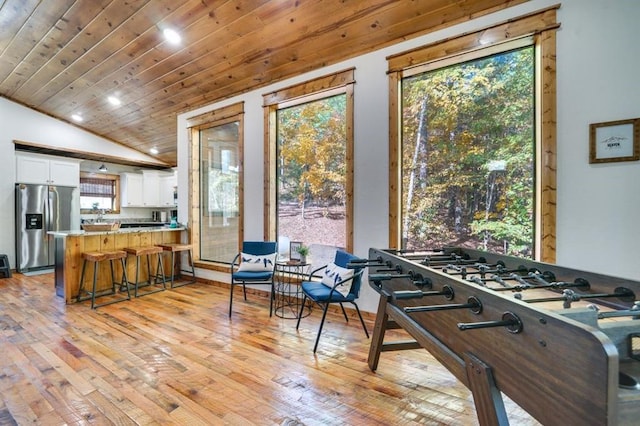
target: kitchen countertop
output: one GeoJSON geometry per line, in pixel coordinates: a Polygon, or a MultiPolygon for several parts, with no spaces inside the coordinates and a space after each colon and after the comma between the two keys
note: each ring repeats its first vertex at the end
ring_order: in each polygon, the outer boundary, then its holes
{"type": "Polygon", "coordinates": [[[105,231],[95,231],[89,232],[82,230],[68,230],[47,232],[48,234],[57,237],[76,236],[83,235],[122,234],[138,232],[148,232],[171,231],[182,231],[187,229],[182,226],[175,228],[171,228],[168,226],[160,225],[155,227],[151,227],[147,226],[143,227],[138,227],[122,228],[117,230],[105,231]]]}
{"type": "Polygon", "coordinates": [[[143,227],[149,227],[166,226],[170,225],[170,222],[146,221],[136,221],[132,222],[120,221],[121,225],[120,228],[143,227]]]}

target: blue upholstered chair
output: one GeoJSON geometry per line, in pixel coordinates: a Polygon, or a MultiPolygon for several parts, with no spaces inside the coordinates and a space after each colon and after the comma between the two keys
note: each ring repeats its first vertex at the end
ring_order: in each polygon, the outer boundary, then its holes
{"type": "Polygon", "coordinates": [[[329,305],[333,303],[339,303],[347,323],[348,319],[343,303],[347,302],[354,305],[366,335],[369,339],[369,334],[359,309],[355,301],[359,296],[363,268],[350,265],[351,260],[358,259],[357,257],[344,251],[338,250],[335,255],[334,262],[311,271],[308,280],[301,283],[301,287],[303,294],[303,299],[297,322],[296,329],[298,329],[303,313],[307,298],[324,308],[313,351],[316,352],[319,340],[329,305]],[[321,271],[322,281],[312,281],[312,277],[321,271]]]}
{"type": "Polygon", "coordinates": [[[231,318],[234,286],[242,283],[244,299],[246,302],[246,284],[261,284],[270,286],[270,317],[272,313],[274,294],[274,275],[277,253],[277,242],[243,241],[242,251],[235,256],[231,266],[231,278],[229,312],[231,318]]]}

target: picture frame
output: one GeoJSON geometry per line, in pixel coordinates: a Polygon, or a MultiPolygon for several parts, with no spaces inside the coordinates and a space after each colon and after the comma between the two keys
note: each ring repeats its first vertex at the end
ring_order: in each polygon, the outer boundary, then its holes
{"type": "Polygon", "coordinates": [[[630,119],[590,124],[590,163],[606,163],[611,162],[634,161],[640,160],[640,118],[630,119]]]}
{"type": "Polygon", "coordinates": [[[290,260],[295,261],[299,261],[301,260],[301,256],[298,250],[303,244],[302,242],[296,241],[291,241],[290,244],[289,256],[290,260]]]}

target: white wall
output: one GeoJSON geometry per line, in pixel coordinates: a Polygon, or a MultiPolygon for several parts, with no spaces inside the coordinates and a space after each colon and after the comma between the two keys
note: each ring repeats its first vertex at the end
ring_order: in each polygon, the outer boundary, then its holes
{"type": "Polygon", "coordinates": [[[46,145],[56,148],[87,152],[124,158],[147,163],[159,163],[155,158],[84,131],[77,127],[35,111],[0,97],[0,222],[2,226],[0,230],[0,254],[8,254],[11,266],[15,268],[15,208],[14,185],[16,181],[16,163],[14,151],[14,140],[46,145]]]}
{"type": "MultiPolygon", "coordinates": [[[[640,63],[636,42],[640,37],[637,20],[640,15],[640,3],[636,0],[569,0],[562,3],[557,17],[562,26],[557,34],[558,138],[557,264],[640,280],[640,269],[635,268],[639,224],[635,217],[640,208],[640,193],[636,183],[640,177],[640,161],[596,166],[588,164],[588,123],[640,117],[640,87],[636,78],[640,63]]],[[[386,56],[499,22],[553,5],[557,1],[533,0],[524,4],[347,61],[183,114],[178,117],[178,168],[188,170],[186,119],[190,117],[240,101],[245,101],[245,152],[257,153],[245,158],[245,211],[254,213],[245,217],[245,239],[262,239],[263,183],[263,139],[262,94],[306,80],[350,67],[356,67],[355,106],[355,188],[354,253],[365,257],[370,247],[386,248],[388,231],[388,88],[386,56]]],[[[364,311],[376,312],[377,294],[364,284],[359,304],[364,311]]],[[[187,173],[179,175],[179,192],[186,193],[188,182],[187,173]]],[[[202,276],[225,280],[225,275],[202,271],[202,276]]],[[[182,197],[179,208],[180,214],[187,215],[186,200],[182,197]]]]}
{"type": "Polygon", "coordinates": [[[604,164],[589,164],[589,124],[640,117],[640,84],[637,79],[640,66],[640,49],[637,42],[640,38],[640,2],[633,0],[604,1],[592,0],[578,2],[574,0],[561,16],[562,28],[558,35],[558,216],[557,263],[629,278],[640,279],[638,264],[640,229],[638,214],[640,208],[640,161],[604,164]]]}

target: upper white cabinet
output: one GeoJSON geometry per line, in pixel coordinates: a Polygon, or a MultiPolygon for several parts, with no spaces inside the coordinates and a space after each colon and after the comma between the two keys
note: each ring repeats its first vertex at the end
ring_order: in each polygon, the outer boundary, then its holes
{"type": "Polygon", "coordinates": [[[146,207],[158,207],[160,204],[160,177],[158,173],[154,171],[143,171],[143,205],[146,207]]]}
{"type": "Polygon", "coordinates": [[[160,207],[174,207],[177,201],[175,196],[177,189],[177,176],[174,172],[173,174],[162,176],[160,178],[160,207]]]}
{"type": "Polygon", "coordinates": [[[135,173],[121,173],[120,177],[121,193],[121,207],[144,207],[143,196],[143,175],[135,173]]]}
{"type": "Polygon", "coordinates": [[[140,173],[121,173],[121,205],[124,207],[149,207],[158,208],[175,206],[174,195],[174,191],[177,185],[177,177],[175,173],[170,174],[160,171],[151,170],[140,173]]]}
{"type": "Polygon", "coordinates": [[[16,182],[21,183],[42,184],[79,187],[80,164],[80,160],[69,159],[61,157],[48,156],[28,153],[16,152],[16,182]]]}

